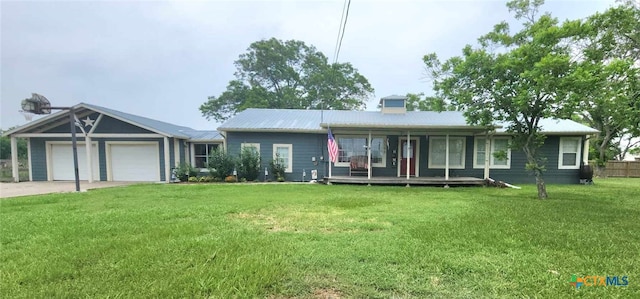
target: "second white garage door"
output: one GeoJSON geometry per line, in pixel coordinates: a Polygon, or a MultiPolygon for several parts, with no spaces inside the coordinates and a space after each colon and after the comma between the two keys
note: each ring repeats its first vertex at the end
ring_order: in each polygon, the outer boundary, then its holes
{"type": "Polygon", "coordinates": [[[131,144],[107,144],[108,163],[110,163],[110,172],[109,179],[113,181],[160,181],[159,160],[159,149],[157,143],[133,143],[131,144]]]}

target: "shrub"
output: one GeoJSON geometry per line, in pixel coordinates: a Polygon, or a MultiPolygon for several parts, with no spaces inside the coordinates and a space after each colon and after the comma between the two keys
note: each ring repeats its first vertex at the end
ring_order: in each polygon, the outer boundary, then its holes
{"type": "Polygon", "coordinates": [[[225,179],[225,182],[230,183],[236,182],[236,177],[232,175],[229,176],[228,175],[225,179]]]}
{"type": "Polygon", "coordinates": [[[198,177],[194,176],[193,177],[189,177],[188,180],[188,182],[197,182],[199,181],[198,177]]]}
{"type": "Polygon", "coordinates": [[[272,173],[274,179],[281,182],[284,181],[285,175],[286,165],[284,164],[284,160],[281,158],[276,154],[276,158],[271,161],[270,163],[270,167],[271,175],[272,173]]]}
{"type": "Polygon", "coordinates": [[[257,179],[259,175],[260,171],[260,157],[259,153],[255,151],[252,147],[246,147],[242,149],[240,154],[238,166],[238,176],[247,180],[248,181],[253,181],[257,179]]]}
{"type": "Polygon", "coordinates": [[[191,177],[196,177],[199,171],[188,163],[181,163],[176,169],[176,177],[182,182],[186,182],[191,177]]]}
{"type": "Polygon", "coordinates": [[[229,155],[222,149],[218,148],[212,152],[209,160],[208,167],[210,171],[211,176],[221,181],[225,179],[228,175],[232,174],[235,166],[235,162],[233,158],[229,155]]]}

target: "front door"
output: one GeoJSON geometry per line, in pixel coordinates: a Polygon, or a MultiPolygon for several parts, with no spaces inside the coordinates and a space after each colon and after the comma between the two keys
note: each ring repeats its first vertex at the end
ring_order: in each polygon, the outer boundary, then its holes
{"type": "Polygon", "coordinates": [[[406,139],[401,141],[401,148],[400,171],[400,176],[406,176],[407,172],[407,159],[409,159],[409,174],[415,177],[416,151],[416,140],[411,140],[408,144],[406,139]],[[406,146],[409,144],[410,145],[410,149],[406,146]]]}

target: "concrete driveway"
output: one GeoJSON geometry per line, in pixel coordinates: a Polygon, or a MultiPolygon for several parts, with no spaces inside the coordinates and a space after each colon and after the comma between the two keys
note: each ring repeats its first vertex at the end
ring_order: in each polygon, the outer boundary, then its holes
{"type": "MultiPolygon", "coordinates": [[[[31,182],[9,183],[0,183],[0,198],[6,198],[31,195],[55,193],[74,192],[75,190],[75,181],[58,181],[50,182],[31,182]]],[[[86,191],[92,189],[123,186],[139,183],[137,182],[99,182],[89,183],[85,181],[80,181],[80,187],[81,191],[86,191]]]]}

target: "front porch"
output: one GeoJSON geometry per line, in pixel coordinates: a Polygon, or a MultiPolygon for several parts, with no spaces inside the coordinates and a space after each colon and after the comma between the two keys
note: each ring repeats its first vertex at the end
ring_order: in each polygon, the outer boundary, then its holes
{"type": "Polygon", "coordinates": [[[480,178],[470,177],[449,177],[448,179],[444,177],[373,177],[369,178],[361,176],[333,176],[331,177],[325,177],[322,181],[326,184],[356,184],[379,185],[406,185],[411,186],[411,185],[434,186],[481,186],[485,184],[485,180],[480,178]]]}

